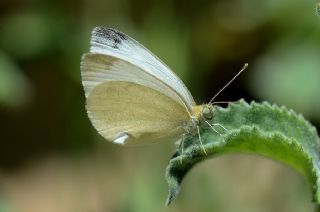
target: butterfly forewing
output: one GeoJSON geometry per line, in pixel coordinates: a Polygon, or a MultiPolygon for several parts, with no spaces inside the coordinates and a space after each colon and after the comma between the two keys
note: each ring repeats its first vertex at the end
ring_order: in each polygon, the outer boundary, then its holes
{"type": "Polygon", "coordinates": [[[179,95],[166,84],[161,81],[157,78],[151,75],[140,68],[128,62],[118,58],[112,56],[99,54],[95,53],[86,53],[82,58],[81,67],[82,83],[84,87],[86,97],[88,97],[93,88],[102,83],[114,81],[125,81],[139,84],[148,87],[152,88],[162,93],[176,101],[180,104],[187,108],[184,102],[179,95]]]}
{"type": "Polygon", "coordinates": [[[189,111],[192,112],[192,106],[195,105],[193,98],[188,90],[180,79],[159,59],[143,46],[136,41],[130,37],[114,29],[107,28],[101,27],[96,27],[92,33],[90,53],[99,53],[105,55],[109,55],[129,62],[134,65],[138,67],[142,70],[157,78],[169,86],[173,90],[177,93],[184,102],[189,111]]]}

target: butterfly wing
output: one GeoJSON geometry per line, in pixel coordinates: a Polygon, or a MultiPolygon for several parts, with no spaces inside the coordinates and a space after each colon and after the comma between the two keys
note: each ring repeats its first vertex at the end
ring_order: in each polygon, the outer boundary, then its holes
{"type": "Polygon", "coordinates": [[[87,98],[87,110],[90,118],[94,126],[103,137],[118,144],[137,144],[145,142],[150,142],[165,138],[172,138],[180,135],[184,132],[182,127],[189,121],[189,114],[185,107],[162,93],[149,87],[130,82],[118,81],[102,82],[93,88],[87,98]]]}
{"type": "Polygon", "coordinates": [[[156,78],[160,81],[165,83],[169,87],[177,93],[180,98],[184,103],[188,109],[191,114],[192,112],[192,106],[195,105],[193,98],[188,90],[181,80],[159,59],[143,46],[136,41],[130,37],[114,29],[107,28],[103,27],[96,27],[92,32],[91,45],[90,52],[99,54],[112,56],[123,60],[128,62],[137,67],[156,78]]]}
{"type": "Polygon", "coordinates": [[[152,88],[166,95],[179,103],[188,109],[185,103],[178,94],[178,93],[171,89],[168,85],[161,81],[157,78],[151,75],[140,68],[128,62],[118,58],[109,55],[105,55],[94,53],[88,53],[83,55],[81,63],[81,69],[82,81],[85,91],[86,98],[90,95],[92,89],[101,83],[115,81],[124,81],[136,83],[144,86],[152,88]]]}

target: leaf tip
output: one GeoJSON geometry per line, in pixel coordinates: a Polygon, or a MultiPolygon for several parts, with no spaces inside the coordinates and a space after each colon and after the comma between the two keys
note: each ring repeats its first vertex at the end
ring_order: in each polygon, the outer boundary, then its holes
{"type": "Polygon", "coordinates": [[[166,201],[166,206],[169,206],[176,198],[180,190],[180,183],[177,181],[179,180],[173,177],[170,177],[170,179],[168,179],[169,191],[166,201]]]}

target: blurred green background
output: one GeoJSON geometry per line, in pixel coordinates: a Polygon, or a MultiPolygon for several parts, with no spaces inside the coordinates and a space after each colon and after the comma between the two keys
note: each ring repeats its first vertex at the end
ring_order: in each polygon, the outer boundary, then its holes
{"type": "Polygon", "coordinates": [[[261,157],[240,155],[229,155],[206,161],[193,169],[186,178],[179,198],[168,208],[164,208],[167,186],[163,176],[167,162],[174,151],[174,144],[166,142],[132,148],[121,147],[104,141],[92,127],[86,115],[84,93],[81,85],[79,68],[81,55],[88,51],[91,30],[99,25],[117,28],[135,38],[157,55],[181,77],[199,104],[206,102],[238,72],[244,63],[249,62],[249,68],[227,89],[216,100],[231,101],[241,99],[263,101],[284,105],[301,113],[319,129],[320,125],[320,67],[320,17],[315,14],[316,1],[294,0],[257,0],[218,0],[176,1],[162,0],[67,0],[63,1],[45,0],[0,0],[0,7],[0,212],[115,212],[176,211],[259,212],[276,211],[305,212],[314,210],[315,205],[311,203],[311,194],[307,184],[302,177],[286,166],[261,157]]]}

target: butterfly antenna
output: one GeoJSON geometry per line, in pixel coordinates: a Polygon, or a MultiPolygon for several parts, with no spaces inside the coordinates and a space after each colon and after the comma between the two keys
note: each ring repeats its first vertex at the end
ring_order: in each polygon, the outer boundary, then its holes
{"type": "Polygon", "coordinates": [[[242,73],[248,66],[248,63],[245,63],[241,70],[224,86],[220,91],[218,91],[216,95],[210,100],[209,104],[212,103],[213,100],[226,88],[242,73]]]}

